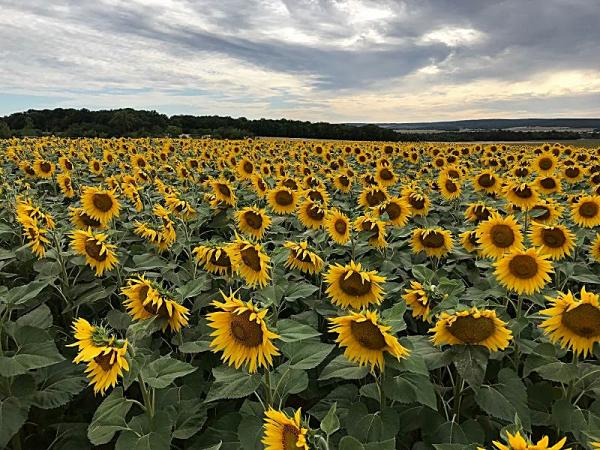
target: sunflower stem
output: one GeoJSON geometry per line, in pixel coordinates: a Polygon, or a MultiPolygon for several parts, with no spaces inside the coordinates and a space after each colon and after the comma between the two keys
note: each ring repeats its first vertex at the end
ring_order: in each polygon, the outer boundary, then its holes
{"type": "Polygon", "coordinates": [[[453,422],[459,423],[460,415],[460,411],[463,389],[464,391],[464,385],[465,383],[458,372],[456,371],[453,389],[454,393],[453,398],[453,419],[452,417],[453,422]]]}
{"type": "Polygon", "coordinates": [[[270,375],[270,371],[267,369],[265,369],[264,377],[265,379],[265,388],[266,404],[268,407],[272,407],[272,393],[270,375]]]}
{"type": "Polygon", "coordinates": [[[145,383],[141,374],[139,373],[137,379],[140,387],[146,412],[151,420],[154,415],[153,403],[151,399],[150,394],[145,383]]]}
{"type": "MultiPolygon", "coordinates": [[[[576,376],[569,380],[568,386],[565,395],[565,399],[570,402],[572,398],[575,385],[575,379],[578,377],[576,376]]],[[[574,370],[574,373],[577,374],[578,364],[578,358],[577,353],[573,350],[571,364],[574,370]]]]}

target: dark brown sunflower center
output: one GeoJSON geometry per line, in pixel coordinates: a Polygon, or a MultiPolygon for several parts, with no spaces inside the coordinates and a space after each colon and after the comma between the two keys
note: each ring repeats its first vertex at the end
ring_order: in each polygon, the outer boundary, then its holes
{"type": "Polygon", "coordinates": [[[71,162],[67,160],[67,161],[64,162],[64,166],[68,171],[69,169],[69,171],[73,169],[73,166],[71,162]]]}
{"type": "Polygon", "coordinates": [[[525,177],[528,175],[529,171],[525,168],[517,168],[515,171],[515,175],[519,177],[525,177]]]}
{"type": "Polygon", "coordinates": [[[341,234],[345,234],[347,229],[347,225],[345,221],[342,219],[337,219],[334,225],[334,227],[337,233],[341,234]]]}
{"type": "Polygon", "coordinates": [[[543,170],[548,170],[553,166],[553,162],[552,159],[544,157],[539,160],[539,167],[543,170]]]}
{"type": "Polygon", "coordinates": [[[526,199],[530,198],[533,194],[532,190],[529,186],[525,185],[526,186],[518,187],[514,188],[513,191],[519,198],[526,199]]]}
{"type": "Polygon", "coordinates": [[[84,212],[79,213],[79,217],[81,221],[85,226],[94,227],[98,227],[102,224],[100,222],[92,218],[84,212]]]}
{"type": "Polygon", "coordinates": [[[422,245],[427,248],[439,248],[443,247],[445,242],[443,234],[436,231],[434,231],[427,233],[423,233],[418,237],[422,245]]]}
{"type": "Polygon", "coordinates": [[[353,321],[350,326],[353,337],[364,347],[370,350],[382,350],[386,345],[384,336],[378,327],[369,320],[362,322],[357,322],[353,321]]]}
{"type": "Polygon", "coordinates": [[[252,163],[246,161],[243,165],[244,171],[247,173],[252,173],[253,171],[253,167],[252,163]]]}
{"type": "Polygon", "coordinates": [[[538,264],[535,258],[529,255],[516,255],[510,260],[509,265],[509,270],[512,275],[518,278],[523,279],[529,279],[534,277],[538,272],[538,264]]]}
{"type": "Polygon", "coordinates": [[[586,338],[591,338],[600,336],[600,310],[592,305],[585,303],[587,304],[582,304],[571,310],[563,313],[561,321],[564,326],[577,335],[586,338]]]}
{"type": "Polygon", "coordinates": [[[286,423],[283,427],[281,436],[282,442],[282,450],[299,450],[302,448],[297,446],[297,441],[300,434],[300,430],[296,427],[286,423]]]}
{"type": "Polygon", "coordinates": [[[40,166],[41,170],[46,173],[50,172],[51,170],[51,164],[48,162],[45,161],[40,164],[40,166]]]}
{"type": "Polygon", "coordinates": [[[259,214],[253,211],[247,211],[244,215],[245,223],[246,221],[247,225],[256,230],[260,230],[262,226],[263,222],[262,216],[259,214]]]}
{"type": "Polygon", "coordinates": [[[380,171],[380,178],[386,181],[391,180],[394,178],[393,174],[389,169],[385,168],[381,170],[380,171]]]}
{"type": "Polygon", "coordinates": [[[323,196],[319,191],[315,190],[311,190],[308,194],[308,196],[312,201],[319,202],[324,202],[324,200],[323,196]]]}
{"type": "Polygon", "coordinates": [[[219,192],[226,197],[229,197],[231,194],[231,192],[228,186],[220,183],[217,186],[219,192]]]}
{"type": "Polygon", "coordinates": [[[101,254],[102,246],[96,239],[92,238],[88,238],[85,244],[85,248],[87,255],[97,261],[101,262],[107,259],[107,251],[101,254]]]}
{"type": "Polygon", "coordinates": [[[410,195],[408,199],[409,203],[411,207],[417,210],[420,210],[424,208],[425,204],[425,200],[423,197],[414,195],[410,195]]]}
{"type": "Polygon", "coordinates": [[[287,191],[278,191],[275,195],[275,200],[278,205],[284,206],[288,206],[292,204],[293,200],[293,198],[291,194],[287,191]]]}
{"type": "Polygon", "coordinates": [[[104,372],[106,372],[110,371],[114,364],[114,360],[112,363],[111,361],[113,357],[113,353],[111,350],[109,353],[105,354],[104,353],[97,356],[94,359],[94,360],[98,366],[99,365],[104,372]]]}
{"type": "Polygon", "coordinates": [[[347,187],[350,183],[350,181],[348,177],[344,175],[343,175],[338,178],[338,179],[341,185],[345,187],[347,187]]]}
{"type": "Polygon", "coordinates": [[[95,193],[92,199],[94,207],[103,212],[109,212],[113,206],[113,201],[110,195],[106,193],[95,193]]]}
{"type": "Polygon", "coordinates": [[[228,254],[224,251],[222,249],[218,257],[216,257],[216,251],[211,254],[210,260],[211,264],[222,267],[231,267],[231,262],[228,254]]]}
{"type": "Polygon", "coordinates": [[[342,274],[339,283],[341,290],[346,294],[350,296],[359,297],[367,294],[371,292],[372,283],[368,280],[363,280],[360,274],[356,272],[352,272],[350,276],[346,278],[346,273],[342,274]]]}
{"type": "Polygon", "coordinates": [[[162,318],[167,318],[171,317],[166,306],[166,303],[163,301],[158,309],[153,303],[149,302],[148,304],[144,305],[144,309],[150,314],[158,316],[162,318]]]}
{"type": "Polygon", "coordinates": [[[240,252],[241,257],[244,264],[249,267],[253,270],[257,272],[261,271],[262,265],[261,267],[261,262],[258,251],[253,247],[248,247],[240,252]]]}
{"type": "Polygon", "coordinates": [[[315,221],[319,221],[319,222],[323,220],[325,216],[325,212],[322,209],[315,205],[312,205],[307,208],[306,209],[306,213],[311,219],[315,221]]]}
{"type": "Polygon", "coordinates": [[[456,179],[460,178],[460,174],[457,170],[453,169],[452,169],[448,171],[448,176],[452,178],[456,179]]]}
{"type": "Polygon", "coordinates": [[[566,238],[564,233],[561,229],[557,228],[553,228],[549,229],[542,229],[542,239],[545,245],[552,248],[559,248],[563,246],[566,242],[566,238]]]}
{"type": "Polygon", "coordinates": [[[231,313],[230,330],[233,337],[238,343],[246,347],[256,347],[262,344],[263,340],[263,333],[261,325],[254,321],[250,320],[251,311],[246,311],[241,314],[231,313]]]}
{"type": "Polygon", "coordinates": [[[450,180],[446,180],[445,185],[446,190],[450,193],[454,193],[458,191],[458,187],[454,182],[450,180]]]}
{"type": "Polygon", "coordinates": [[[502,248],[506,248],[511,246],[515,241],[515,236],[513,231],[511,227],[507,225],[503,224],[498,224],[491,227],[490,234],[492,241],[496,247],[502,248]]]}
{"type": "Polygon", "coordinates": [[[468,316],[459,316],[447,329],[452,335],[464,343],[469,344],[476,344],[485,340],[494,334],[495,330],[494,321],[487,317],[482,317],[476,318],[470,315],[468,316]]]}
{"type": "Polygon", "coordinates": [[[485,206],[481,205],[478,205],[474,207],[472,211],[477,221],[484,221],[490,218],[491,214],[490,210],[485,206]]]}
{"type": "Polygon", "coordinates": [[[304,249],[299,249],[295,251],[295,258],[300,261],[304,263],[312,263],[311,257],[310,253],[304,251],[304,249]]]}
{"type": "Polygon", "coordinates": [[[298,186],[296,182],[292,179],[287,178],[282,184],[286,187],[293,190],[296,190],[298,186]]]}
{"type": "Polygon", "coordinates": [[[493,177],[489,174],[482,174],[478,179],[478,181],[479,185],[485,188],[489,188],[493,186],[496,182],[495,178],[493,177]]]}
{"type": "Polygon", "coordinates": [[[385,212],[387,213],[390,220],[394,220],[401,216],[402,212],[402,210],[401,206],[394,202],[391,202],[386,205],[385,212]]]}
{"type": "Polygon", "coordinates": [[[150,288],[146,285],[142,285],[138,290],[138,300],[142,302],[146,300],[148,292],[150,288]]]}
{"type": "Polygon", "coordinates": [[[35,175],[35,171],[32,167],[28,165],[29,166],[25,166],[25,172],[29,175],[35,175]]]}
{"type": "Polygon", "coordinates": [[[544,221],[550,218],[551,213],[549,208],[545,206],[541,205],[537,205],[532,210],[534,213],[536,220],[539,220],[544,221]]]}
{"type": "Polygon", "coordinates": [[[97,162],[94,162],[93,166],[95,171],[98,171],[100,169],[100,165],[99,162],[95,161],[97,162]]]}
{"type": "Polygon", "coordinates": [[[565,175],[569,178],[576,178],[578,177],[580,173],[580,169],[576,167],[568,167],[565,171],[565,175]]]}
{"type": "Polygon", "coordinates": [[[369,206],[372,207],[376,206],[383,202],[386,198],[386,194],[382,191],[377,189],[372,191],[371,191],[366,194],[366,200],[369,206]]]}
{"type": "Polygon", "coordinates": [[[547,178],[543,178],[540,182],[541,186],[546,189],[552,189],[556,188],[556,182],[554,178],[550,177],[545,177],[547,178]]]}
{"type": "Polygon", "coordinates": [[[589,201],[581,204],[579,208],[579,214],[584,217],[588,218],[592,218],[596,216],[598,213],[598,205],[594,202],[589,202],[589,201]]]}
{"type": "Polygon", "coordinates": [[[476,248],[479,244],[476,232],[471,232],[468,237],[468,239],[471,245],[475,246],[476,248]]]}

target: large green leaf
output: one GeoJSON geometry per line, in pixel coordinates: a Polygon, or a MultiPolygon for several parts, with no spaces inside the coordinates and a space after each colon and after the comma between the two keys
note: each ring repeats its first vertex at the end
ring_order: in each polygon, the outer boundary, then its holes
{"type": "Polygon", "coordinates": [[[301,369],[305,370],[317,367],[329,354],[335,346],[331,344],[328,344],[313,340],[309,341],[305,341],[289,343],[282,346],[282,351],[289,359],[290,367],[294,369],[301,369]]]}
{"type": "Polygon", "coordinates": [[[428,376],[416,373],[404,372],[397,376],[385,378],[383,383],[383,387],[385,395],[392,400],[404,403],[410,403],[417,402],[427,406],[433,409],[437,408],[437,400],[434,388],[428,376]]]}
{"type": "Polygon", "coordinates": [[[279,339],[284,342],[293,342],[300,341],[320,336],[322,334],[308,325],[303,324],[294,320],[288,319],[282,319],[277,322],[277,334],[279,335],[279,339]]]}
{"type": "Polygon", "coordinates": [[[48,286],[48,280],[36,280],[24,285],[13,288],[6,293],[0,296],[0,303],[5,303],[14,307],[17,306],[21,306],[34,299],[48,286]]]}
{"type": "Polygon", "coordinates": [[[219,366],[213,370],[214,381],[207,396],[206,401],[210,402],[222,399],[233,399],[245,397],[256,391],[260,384],[261,376],[258,374],[249,374],[241,370],[237,370],[227,366],[219,366]]]}
{"type": "Polygon", "coordinates": [[[339,378],[351,380],[361,379],[365,377],[369,372],[366,366],[361,367],[350,361],[342,355],[339,355],[331,361],[328,365],[324,367],[319,376],[319,380],[324,381],[333,378],[339,378]]]}
{"type": "Polygon", "coordinates": [[[154,388],[161,389],[167,387],[176,379],[184,376],[195,371],[196,367],[182,361],[166,356],[162,356],[146,365],[141,372],[146,383],[154,388]]]}
{"type": "Polygon", "coordinates": [[[11,439],[20,429],[28,418],[29,405],[25,404],[15,397],[8,397],[0,401],[0,448],[5,448],[11,439]]]}
{"type": "Polygon", "coordinates": [[[115,446],[115,450],[171,450],[172,433],[171,432],[172,424],[168,415],[162,411],[158,411],[151,420],[145,413],[135,417],[128,423],[128,429],[123,431],[120,435],[115,446]]]}
{"type": "Polygon", "coordinates": [[[100,405],[96,411],[88,428],[88,437],[92,444],[97,445],[105,444],[112,440],[117,431],[127,430],[128,426],[125,418],[134,402],[123,397],[123,389],[117,386],[106,398],[100,405]]]}
{"type": "Polygon", "coordinates": [[[0,375],[7,377],[23,374],[31,370],[49,366],[55,364],[64,360],[64,357],[59,353],[54,341],[46,331],[30,326],[17,327],[13,337],[18,346],[15,352],[10,356],[0,356],[0,375]]]}

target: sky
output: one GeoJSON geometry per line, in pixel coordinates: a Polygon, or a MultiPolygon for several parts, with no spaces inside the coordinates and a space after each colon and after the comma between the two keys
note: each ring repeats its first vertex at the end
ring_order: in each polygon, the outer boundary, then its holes
{"type": "Polygon", "coordinates": [[[0,115],[29,109],[66,108],[111,109],[125,107],[156,110],[168,114],[209,114],[338,122],[409,122],[489,118],[558,117],[600,117],[600,0],[0,0],[0,115]]]}

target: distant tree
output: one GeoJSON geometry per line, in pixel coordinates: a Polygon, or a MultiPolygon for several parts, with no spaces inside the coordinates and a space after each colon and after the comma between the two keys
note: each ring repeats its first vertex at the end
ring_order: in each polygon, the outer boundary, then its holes
{"type": "Polygon", "coordinates": [[[0,138],[8,138],[12,136],[12,132],[8,125],[5,121],[0,121],[0,138]]]}

